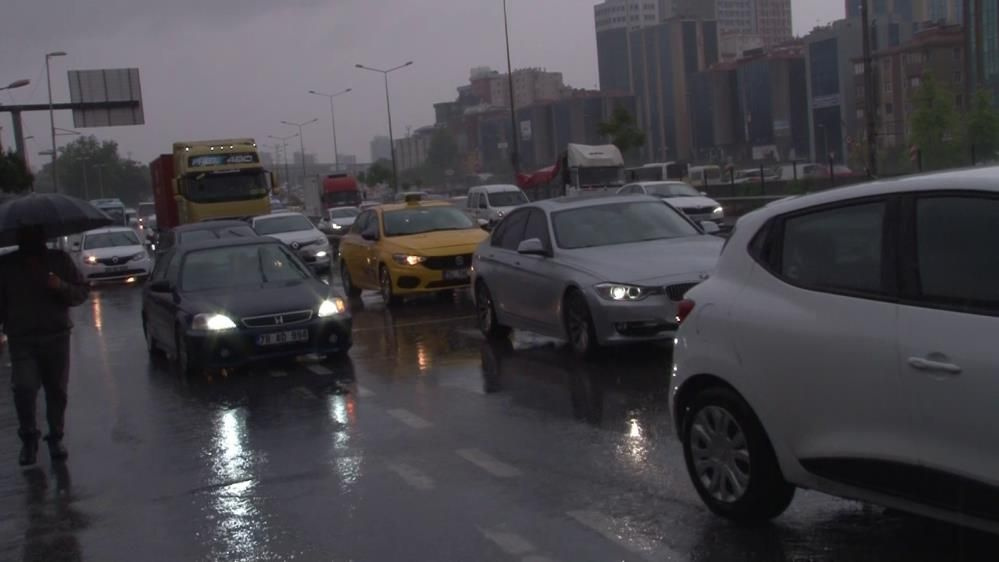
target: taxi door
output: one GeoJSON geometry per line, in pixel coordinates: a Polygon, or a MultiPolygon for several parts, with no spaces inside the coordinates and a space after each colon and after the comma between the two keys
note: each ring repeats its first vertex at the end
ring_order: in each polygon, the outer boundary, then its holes
{"type": "Polygon", "coordinates": [[[348,233],[340,241],[340,260],[348,272],[355,285],[366,288],[377,288],[377,273],[371,264],[377,241],[364,239],[363,233],[373,228],[377,230],[378,220],[377,214],[371,210],[360,213],[358,217],[348,233]]]}

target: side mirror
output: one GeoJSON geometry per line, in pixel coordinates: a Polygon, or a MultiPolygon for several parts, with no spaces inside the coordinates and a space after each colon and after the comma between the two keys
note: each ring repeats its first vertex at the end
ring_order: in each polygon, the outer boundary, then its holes
{"type": "Polygon", "coordinates": [[[361,235],[364,240],[371,241],[376,241],[379,239],[379,235],[377,229],[373,228],[369,228],[362,232],[361,235]]]}
{"type": "Polygon", "coordinates": [[[170,293],[173,289],[169,281],[165,280],[160,280],[150,284],[149,288],[151,292],[160,293],[170,293]]]}
{"type": "Polygon", "coordinates": [[[548,253],[545,249],[540,239],[534,238],[521,241],[518,246],[517,250],[519,254],[528,255],[548,256],[548,253]]]}
{"type": "Polygon", "coordinates": [[[709,221],[701,221],[700,225],[702,229],[705,234],[716,234],[720,232],[720,227],[716,223],[709,221]]]}
{"type": "Polygon", "coordinates": [[[489,221],[485,219],[481,218],[480,218],[476,220],[478,221],[477,222],[480,227],[486,227],[489,225],[489,221]]]}
{"type": "Polygon", "coordinates": [[[72,250],[76,252],[79,251],[80,251],[81,247],[80,242],[73,242],[72,245],[72,250]]]}

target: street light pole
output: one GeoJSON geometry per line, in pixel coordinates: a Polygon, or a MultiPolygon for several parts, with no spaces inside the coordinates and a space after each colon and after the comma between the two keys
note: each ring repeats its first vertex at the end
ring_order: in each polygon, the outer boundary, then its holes
{"type": "Polygon", "coordinates": [[[388,76],[390,73],[412,65],[414,61],[409,61],[401,65],[385,70],[374,68],[359,64],[354,65],[360,69],[379,73],[383,74],[385,91],[388,120],[390,144],[390,148],[392,163],[392,185],[393,193],[398,192],[398,172],[391,113],[391,107],[388,80],[388,76]]]}
{"type": "Polygon", "coordinates": [[[306,122],[297,123],[286,121],[281,121],[282,124],[298,127],[299,131],[298,135],[300,142],[300,149],[302,164],[301,163],[302,171],[302,188],[304,194],[307,173],[306,168],[304,145],[303,128],[305,126],[317,122],[319,118],[314,118],[306,122]]]}
{"type": "Polygon", "coordinates": [[[336,97],[351,92],[353,88],[349,88],[333,94],[327,94],[310,89],[309,93],[314,95],[326,97],[329,99],[330,107],[332,130],[332,135],[335,172],[340,170],[339,154],[337,144],[337,140],[335,120],[334,99],[336,97]]]}
{"type": "Polygon", "coordinates": [[[57,155],[56,146],[56,128],[54,124],[54,113],[51,83],[50,68],[50,59],[54,57],[59,57],[66,56],[66,53],[62,51],[57,51],[45,54],[45,60],[47,84],[50,122],[51,142],[52,149],[51,162],[52,174],[53,192],[58,193],[57,155]]]}
{"type": "Polygon", "coordinates": [[[281,141],[282,150],[283,154],[284,180],[286,184],[286,188],[285,199],[287,199],[287,187],[290,186],[289,177],[290,179],[289,165],[287,145],[287,141],[294,138],[299,135],[295,134],[290,136],[282,137],[272,135],[268,135],[269,138],[276,140],[281,141]]]}
{"type": "Polygon", "coordinates": [[[504,23],[504,27],[506,42],[506,54],[508,70],[508,83],[510,103],[511,121],[511,135],[512,139],[511,150],[511,162],[515,174],[519,172],[519,151],[515,101],[514,98],[514,92],[513,75],[510,50],[509,29],[507,10],[507,0],[503,0],[504,23]]]}

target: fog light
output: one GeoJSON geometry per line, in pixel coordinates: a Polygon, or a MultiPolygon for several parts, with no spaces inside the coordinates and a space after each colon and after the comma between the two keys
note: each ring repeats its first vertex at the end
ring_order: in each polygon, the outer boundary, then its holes
{"type": "Polygon", "coordinates": [[[131,284],[136,282],[136,278],[134,277],[128,277],[125,281],[126,284],[131,284]]]}

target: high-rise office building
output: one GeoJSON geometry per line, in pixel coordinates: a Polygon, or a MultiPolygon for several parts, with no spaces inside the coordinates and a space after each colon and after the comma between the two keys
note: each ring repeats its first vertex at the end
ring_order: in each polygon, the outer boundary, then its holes
{"type": "Polygon", "coordinates": [[[914,15],[913,4],[923,0],[845,0],[845,9],[847,18],[857,18],[861,17],[861,7],[863,1],[868,1],[868,5],[869,17],[874,18],[892,15],[901,20],[912,20],[914,15]]]}
{"type": "Polygon", "coordinates": [[[981,87],[991,92],[994,102],[999,100],[999,0],[965,0],[963,17],[966,37],[965,58],[967,82],[966,93],[970,95],[981,87]]]}

